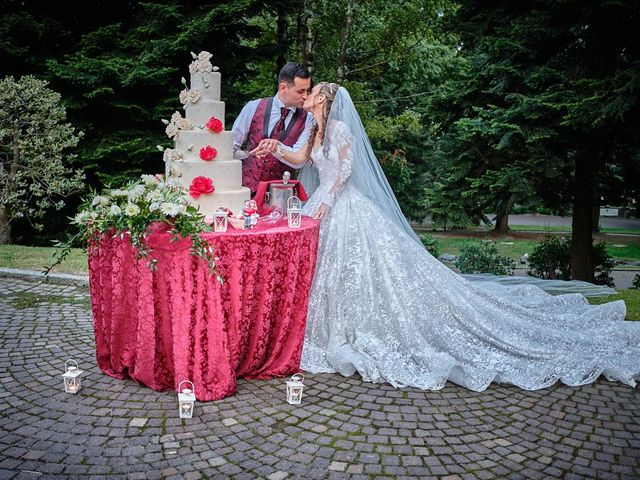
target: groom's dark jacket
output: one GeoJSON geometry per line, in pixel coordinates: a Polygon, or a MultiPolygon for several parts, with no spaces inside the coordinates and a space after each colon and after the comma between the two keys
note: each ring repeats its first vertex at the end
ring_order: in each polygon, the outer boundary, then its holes
{"type": "MultiPolygon", "coordinates": [[[[243,161],[242,170],[242,184],[251,190],[252,194],[256,192],[259,182],[281,179],[285,171],[290,168],[271,155],[261,158],[251,155],[243,161]]],[[[247,142],[249,151],[253,150],[263,138],[271,138],[268,131],[273,97],[269,97],[260,100],[251,122],[247,142]]],[[[308,113],[297,107],[289,123],[277,140],[288,146],[293,146],[304,130],[308,113]]]]}

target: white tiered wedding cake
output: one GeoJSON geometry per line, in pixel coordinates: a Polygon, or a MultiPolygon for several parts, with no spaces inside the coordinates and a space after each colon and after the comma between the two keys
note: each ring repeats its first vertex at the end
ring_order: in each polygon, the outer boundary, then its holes
{"type": "Polygon", "coordinates": [[[233,148],[232,131],[224,131],[225,103],[220,101],[221,75],[216,67],[210,63],[211,54],[203,50],[199,55],[191,54],[194,60],[189,67],[191,76],[190,89],[186,85],[186,79],[181,80],[186,88],[179,94],[185,110],[185,118],[178,112],[174,113],[170,121],[164,120],[167,135],[175,141],[175,149],[164,149],[164,158],[167,176],[175,178],[189,190],[189,201],[199,209],[205,216],[211,216],[217,207],[225,207],[236,215],[241,213],[244,202],[250,198],[250,190],[242,185],[242,161],[233,159],[233,148]]]}

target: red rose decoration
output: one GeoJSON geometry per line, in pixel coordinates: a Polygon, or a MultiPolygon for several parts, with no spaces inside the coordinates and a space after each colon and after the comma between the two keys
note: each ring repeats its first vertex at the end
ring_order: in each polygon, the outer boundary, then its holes
{"type": "Polygon", "coordinates": [[[207,122],[206,127],[207,129],[213,133],[219,133],[223,131],[223,125],[221,121],[215,117],[211,117],[209,121],[207,122]]]}
{"type": "Polygon", "coordinates": [[[213,160],[217,155],[217,151],[214,147],[210,146],[206,146],[201,149],[199,155],[202,160],[209,161],[213,160]]]}
{"type": "Polygon", "coordinates": [[[210,178],[202,176],[198,176],[193,179],[189,188],[189,193],[194,199],[198,199],[202,194],[206,194],[213,193],[215,190],[212,180],[210,178]]]}

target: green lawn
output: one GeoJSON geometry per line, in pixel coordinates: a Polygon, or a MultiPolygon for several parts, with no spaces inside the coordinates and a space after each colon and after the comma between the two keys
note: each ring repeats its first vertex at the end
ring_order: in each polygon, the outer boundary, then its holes
{"type": "MultiPolygon", "coordinates": [[[[514,231],[529,232],[556,232],[571,233],[571,226],[549,225],[544,226],[528,225],[510,225],[509,228],[514,231]]],[[[623,234],[640,235],[640,229],[629,229],[613,227],[601,227],[600,233],[613,234],[623,234]]]]}
{"type": "MultiPolygon", "coordinates": [[[[536,240],[514,239],[490,239],[495,242],[500,254],[514,259],[519,260],[524,253],[531,253],[538,242],[536,240]]],[[[638,242],[635,238],[626,243],[618,237],[615,243],[608,243],[607,248],[610,255],[616,260],[620,262],[635,260],[640,260],[640,245],[632,242],[638,242]]],[[[440,241],[440,253],[458,254],[463,243],[470,240],[466,238],[454,236],[436,233],[431,234],[440,241]]]]}
{"type": "MultiPolygon", "coordinates": [[[[31,247],[15,245],[0,245],[0,267],[40,271],[44,271],[45,267],[53,263],[53,255],[56,250],[54,247],[31,247]]],[[[87,263],[86,252],[79,248],[74,248],[64,262],[52,271],[58,273],[87,274],[87,263]]]]}

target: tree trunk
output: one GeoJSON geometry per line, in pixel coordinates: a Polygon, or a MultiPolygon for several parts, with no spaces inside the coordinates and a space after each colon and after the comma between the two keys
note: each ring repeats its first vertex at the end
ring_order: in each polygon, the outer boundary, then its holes
{"type": "Polygon", "coordinates": [[[305,0],[302,10],[298,16],[297,22],[298,38],[298,62],[301,64],[306,65],[309,71],[313,74],[314,68],[314,57],[313,53],[315,38],[313,32],[313,21],[316,3],[315,0],[305,0]]]}
{"type": "MultiPolygon", "coordinates": [[[[276,79],[281,68],[286,64],[287,60],[288,47],[287,30],[288,19],[287,16],[287,9],[282,5],[277,6],[276,35],[277,55],[276,60],[276,79]]],[[[276,81],[276,87],[277,85],[277,79],[276,81]]]]}
{"type": "Polygon", "coordinates": [[[11,244],[11,226],[9,218],[6,209],[3,205],[0,205],[0,245],[11,244]]]}
{"type": "Polygon", "coordinates": [[[344,81],[346,73],[346,53],[347,45],[353,20],[353,8],[354,0],[348,0],[347,5],[347,9],[345,15],[345,25],[342,32],[338,61],[337,76],[336,82],[341,85],[344,81]]]}
{"type": "Polygon", "coordinates": [[[593,207],[592,211],[593,231],[595,233],[601,232],[600,231],[599,221],[600,219],[600,207],[599,202],[595,201],[593,207]]]}
{"type": "Polygon", "coordinates": [[[496,220],[494,230],[494,232],[500,234],[504,234],[508,233],[509,229],[508,219],[510,214],[511,209],[513,205],[513,197],[510,197],[507,202],[498,206],[496,216],[496,220]]]}
{"type": "Polygon", "coordinates": [[[594,266],[592,249],[594,182],[595,160],[589,155],[581,156],[577,154],[575,161],[574,193],[573,204],[572,234],[571,255],[571,277],[575,279],[593,282],[594,278],[594,266]]]}

